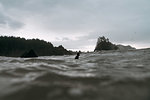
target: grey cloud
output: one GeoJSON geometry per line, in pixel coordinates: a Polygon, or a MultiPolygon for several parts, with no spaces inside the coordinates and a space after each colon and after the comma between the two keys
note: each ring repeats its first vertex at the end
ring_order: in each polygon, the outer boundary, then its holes
{"type": "Polygon", "coordinates": [[[58,41],[68,41],[71,40],[67,37],[63,37],[61,38],[59,37],[54,38],[58,41]]]}
{"type": "Polygon", "coordinates": [[[89,49],[93,51],[96,44],[97,38],[91,37],[93,38],[89,37],[92,35],[87,35],[85,36],[81,36],[74,40],[71,39],[67,37],[61,38],[63,39],[57,38],[57,41],[55,41],[51,42],[55,45],[57,45],[57,46],[61,44],[62,45],[66,48],[74,50],[86,50],[88,49],[84,48],[92,45],[93,47],[89,49]]]}
{"type": "Polygon", "coordinates": [[[8,12],[6,12],[4,7],[1,3],[0,1],[0,27],[4,27],[14,29],[18,29],[23,27],[24,25],[22,22],[18,21],[15,19],[14,19],[10,16],[8,16],[10,15],[6,13],[8,12]]]}
{"type": "MultiPolygon", "coordinates": [[[[1,18],[0,21],[1,25],[8,25],[13,28],[23,28],[23,23],[28,27],[29,23],[25,21],[31,20],[33,24],[41,30],[46,30],[48,35],[50,31],[55,33],[56,37],[62,36],[58,39],[60,43],[64,43],[68,47],[77,47],[80,43],[80,45],[84,46],[88,45],[87,41],[89,41],[90,45],[94,45],[96,40],[100,36],[104,36],[109,37],[111,41],[120,43],[123,42],[127,42],[131,41],[136,43],[137,42],[142,41],[146,42],[150,42],[149,37],[150,39],[150,30],[149,26],[150,22],[149,17],[150,19],[150,1],[148,0],[1,0],[0,2],[3,6],[5,10],[6,15],[0,14],[1,18]],[[83,37],[79,37],[78,40],[73,40],[66,38],[62,37],[68,37],[68,35],[74,36],[74,34],[82,34],[83,37]]],[[[57,40],[54,44],[58,44],[57,40]]]]}
{"type": "Polygon", "coordinates": [[[24,24],[11,18],[7,16],[2,14],[1,12],[0,14],[0,26],[5,27],[11,28],[14,29],[18,29],[24,26],[24,24]]]}

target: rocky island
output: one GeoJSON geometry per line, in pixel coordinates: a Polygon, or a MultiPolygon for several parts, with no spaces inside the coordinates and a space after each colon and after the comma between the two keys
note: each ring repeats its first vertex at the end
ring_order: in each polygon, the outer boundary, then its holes
{"type": "Polygon", "coordinates": [[[98,38],[96,46],[94,51],[108,50],[122,50],[120,51],[125,50],[127,50],[136,49],[136,48],[129,46],[131,45],[126,46],[122,45],[117,45],[110,42],[108,38],[106,38],[103,36],[98,38]]]}

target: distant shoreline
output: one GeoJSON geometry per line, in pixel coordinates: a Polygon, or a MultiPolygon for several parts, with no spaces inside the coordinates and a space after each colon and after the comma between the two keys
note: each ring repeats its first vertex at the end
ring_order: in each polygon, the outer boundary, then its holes
{"type": "Polygon", "coordinates": [[[0,56],[13,57],[19,57],[24,53],[32,49],[33,49],[38,56],[44,56],[61,55],[71,55],[72,53],[72,51],[69,51],[66,49],[61,45],[57,47],[53,46],[53,44],[49,42],[43,41],[45,40],[33,39],[27,39],[18,37],[8,36],[0,36],[0,56]]]}

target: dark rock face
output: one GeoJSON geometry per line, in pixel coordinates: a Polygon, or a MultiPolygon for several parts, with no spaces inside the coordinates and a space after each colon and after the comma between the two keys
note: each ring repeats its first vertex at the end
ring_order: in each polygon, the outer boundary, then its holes
{"type": "Polygon", "coordinates": [[[25,52],[21,57],[22,58],[29,58],[34,57],[38,57],[36,53],[35,54],[34,50],[31,49],[29,52],[25,52]]]}

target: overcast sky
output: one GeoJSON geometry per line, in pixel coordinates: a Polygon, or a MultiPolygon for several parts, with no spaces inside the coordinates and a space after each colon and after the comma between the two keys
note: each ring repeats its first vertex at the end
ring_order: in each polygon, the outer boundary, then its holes
{"type": "Polygon", "coordinates": [[[52,42],[55,46],[62,45],[67,49],[76,50],[90,50],[88,51],[94,50],[98,36],[105,36],[110,39],[110,41],[114,43],[119,44],[131,45],[137,48],[150,47],[150,0],[0,0],[0,35],[15,36],[23,37],[28,38],[36,38],[43,39],[47,41],[52,42]]]}

